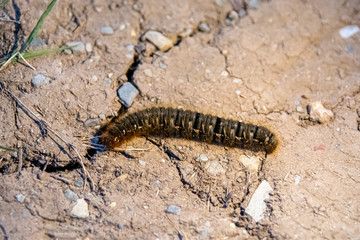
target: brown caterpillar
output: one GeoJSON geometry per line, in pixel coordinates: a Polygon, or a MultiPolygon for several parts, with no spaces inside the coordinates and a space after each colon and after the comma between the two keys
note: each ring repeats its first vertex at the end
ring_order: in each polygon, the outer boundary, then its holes
{"type": "Polygon", "coordinates": [[[250,124],[195,112],[186,110],[170,108],[154,107],[123,116],[119,116],[115,118],[106,126],[101,131],[99,143],[110,149],[118,148],[124,141],[136,136],[144,136],[148,135],[170,137],[182,138],[233,147],[245,148],[252,150],[260,150],[270,154],[277,148],[278,141],[274,134],[266,128],[250,124]]]}

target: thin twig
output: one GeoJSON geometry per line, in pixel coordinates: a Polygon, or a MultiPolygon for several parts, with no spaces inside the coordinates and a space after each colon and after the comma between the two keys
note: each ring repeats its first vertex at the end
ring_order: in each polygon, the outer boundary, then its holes
{"type": "Polygon", "coordinates": [[[17,154],[18,162],[18,176],[22,176],[21,175],[23,160],[23,149],[21,146],[18,150],[17,154]]]}
{"type": "MultiPolygon", "coordinates": [[[[19,99],[9,90],[8,89],[4,89],[15,101],[29,112],[38,122],[42,123],[45,128],[63,142],[67,147],[75,152],[78,159],[78,161],[82,167],[83,172],[87,177],[92,185],[94,183],[89,173],[86,169],[83,162],[82,158],[73,144],[69,143],[62,138],[58,133],[51,129],[51,127],[45,121],[41,119],[32,111],[19,99]]],[[[84,189],[86,185],[87,184],[84,184],[84,189]]]]}
{"type": "Polygon", "coordinates": [[[9,19],[0,17],[0,21],[7,22],[11,22],[15,23],[20,24],[20,22],[16,20],[9,19]]]}

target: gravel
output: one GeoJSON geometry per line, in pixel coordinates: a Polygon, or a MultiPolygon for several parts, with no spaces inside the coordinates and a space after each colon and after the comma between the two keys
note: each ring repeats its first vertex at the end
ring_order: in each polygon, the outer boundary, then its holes
{"type": "Polygon", "coordinates": [[[34,78],[33,78],[31,82],[33,84],[31,85],[35,87],[43,85],[50,83],[50,78],[47,77],[41,74],[36,75],[34,78]]]}
{"type": "Polygon", "coordinates": [[[174,205],[169,205],[166,210],[167,213],[175,214],[176,215],[180,214],[181,210],[182,209],[178,206],[174,205]]]}
{"type": "Polygon", "coordinates": [[[135,87],[134,85],[129,82],[125,82],[118,90],[117,92],[121,103],[127,108],[131,106],[135,98],[139,93],[139,92],[135,87]]]}
{"type": "Polygon", "coordinates": [[[195,160],[199,162],[203,161],[205,161],[203,162],[208,161],[208,157],[204,154],[200,154],[198,158],[195,160]]]}

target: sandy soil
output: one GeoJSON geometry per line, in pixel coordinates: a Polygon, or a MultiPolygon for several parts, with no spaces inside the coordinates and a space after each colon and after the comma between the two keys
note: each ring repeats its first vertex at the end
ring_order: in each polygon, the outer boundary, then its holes
{"type": "MultiPolygon", "coordinates": [[[[30,60],[36,71],[22,64],[11,65],[0,73],[2,88],[0,92],[0,145],[13,148],[15,152],[0,150],[0,238],[5,239],[360,239],[360,146],[360,34],[344,39],[339,34],[338,29],[348,25],[360,25],[360,1],[326,0],[308,1],[286,0],[260,1],[257,8],[246,7],[247,15],[226,24],[227,15],[232,9],[242,10],[241,1],[211,1],[187,0],[179,2],[165,0],[93,1],[65,0],[57,2],[39,35],[46,47],[56,47],[71,41],[80,41],[91,44],[93,50],[86,52],[54,55],[30,60]],[[276,153],[266,156],[262,153],[211,145],[179,139],[137,138],[125,145],[123,149],[136,148],[142,151],[108,152],[86,157],[90,140],[99,128],[99,124],[89,127],[83,125],[87,119],[96,119],[104,125],[120,108],[116,91],[125,81],[132,81],[141,92],[129,110],[133,112],[151,106],[167,106],[178,107],[267,126],[276,133],[281,142],[276,153]],[[267,180],[273,188],[264,219],[257,223],[243,212],[261,180],[267,180]],[[74,145],[79,152],[93,181],[92,185],[87,181],[72,151],[41,124],[11,98],[4,88],[9,90],[65,140],[74,145]],[[307,120],[306,105],[319,100],[336,115],[332,122],[318,124],[307,120]],[[141,36],[148,30],[159,31],[178,42],[166,52],[157,51],[151,43],[142,41],[141,36]],[[70,213],[75,204],[64,195],[68,188],[87,202],[90,215],[83,219],[72,217],[70,213]],[[217,161],[225,171],[214,176],[208,173],[204,163],[196,161],[200,154],[206,154],[210,161],[217,161]],[[238,159],[244,155],[260,157],[263,161],[261,169],[255,172],[245,168],[238,159]],[[43,74],[51,79],[50,83],[37,87],[31,86],[31,81],[36,74],[43,74]],[[168,205],[181,206],[181,212],[177,215],[166,213],[168,205]],[[114,30],[113,35],[102,35],[100,29],[110,25],[114,30]],[[197,31],[199,23],[207,23],[211,32],[197,31]],[[15,198],[19,193],[26,197],[21,203],[15,198]],[[169,148],[178,158],[170,157],[169,148]],[[18,167],[20,159],[22,162],[20,175],[18,167]]],[[[21,44],[31,31],[45,8],[42,0],[18,1],[14,0],[1,10],[2,16],[20,20],[22,26],[7,22],[0,22],[0,55],[7,54],[17,40],[21,44]]]]}

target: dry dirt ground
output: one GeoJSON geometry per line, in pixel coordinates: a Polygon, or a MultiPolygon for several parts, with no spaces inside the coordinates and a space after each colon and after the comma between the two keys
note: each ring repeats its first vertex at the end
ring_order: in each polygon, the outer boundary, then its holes
{"type": "MultiPolygon", "coordinates": [[[[15,149],[15,152],[0,150],[0,238],[5,239],[360,239],[360,130],[360,34],[344,39],[337,32],[346,25],[360,25],[360,1],[356,0],[283,0],[259,1],[257,8],[246,6],[247,16],[231,21],[225,19],[231,10],[242,10],[241,1],[211,0],[206,1],[194,0],[177,1],[163,0],[63,0],[57,2],[39,34],[44,47],[57,47],[71,41],[88,42],[93,49],[82,53],[65,53],[30,60],[36,71],[22,64],[13,64],[1,72],[0,109],[0,145],[15,149]],[[152,106],[173,106],[263,125],[275,132],[281,141],[276,153],[266,156],[260,152],[236,149],[179,139],[137,138],[125,144],[124,149],[132,147],[142,151],[104,152],[86,158],[88,147],[99,126],[115,115],[120,107],[116,91],[125,81],[131,81],[141,90],[129,112],[152,106]],[[268,200],[264,219],[256,223],[244,211],[254,191],[262,180],[267,180],[273,189],[268,200]],[[307,120],[306,105],[318,99],[335,114],[334,120],[322,125],[307,120]],[[28,110],[16,103],[4,89],[9,90],[53,130],[77,149],[93,181],[87,181],[75,153],[31,115],[28,110]],[[157,51],[151,43],[143,41],[140,37],[148,30],[160,31],[171,39],[176,39],[176,44],[166,52],[157,51]],[[64,195],[68,188],[88,203],[89,216],[83,219],[72,217],[70,213],[75,204],[64,195]],[[250,171],[238,160],[244,156],[259,156],[263,161],[259,172],[250,171]],[[207,171],[205,163],[196,161],[200,154],[206,154],[209,160],[219,163],[224,171],[214,176],[207,171]],[[50,83],[33,88],[31,81],[36,74],[43,74],[51,79],[50,83]],[[169,205],[180,206],[181,212],[176,215],[165,212],[169,205]],[[100,28],[110,26],[115,32],[111,35],[102,35],[100,28]],[[196,31],[199,23],[206,23],[210,28],[209,32],[196,31]],[[87,119],[95,119],[90,127],[83,124],[87,119]],[[14,197],[21,193],[25,198],[22,203],[14,197]]],[[[46,6],[42,0],[13,0],[1,12],[2,17],[19,20],[22,25],[0,21],[1,56],[28,37],[46,6]]]]}

